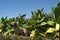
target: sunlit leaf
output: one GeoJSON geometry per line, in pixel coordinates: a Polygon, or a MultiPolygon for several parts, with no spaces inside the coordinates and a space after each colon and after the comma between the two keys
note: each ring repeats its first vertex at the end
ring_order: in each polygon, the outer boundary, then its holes
{"type": "Polygon", "coordinates": [[[2,32],[1,28],[0,31],[1,32],[2,32]]]}
{"type": "Polygon", "coordinates": [[[48,33],[53,33],[55,30],[55,28],[49,28],[45,33],[45,34],[48,33]]]}
{"type": "Polygon", "coordinates": [[[38,30],[32,30],[31,35],[30,33],[30,37],[33,37],[33,39],[36,35],[36,31],[38,30]]]}
{"type": "Polygon", "coordinates": [[[43,22],[39,25],[42,26],[43,26],[47,24],[46,22],[43,22]]]}
{"type": "Polygon", "coordinates": [[[52,21],[48,21],[47,24],[49,25],[53,25],[55,23],[52,21]]]}
{"type": "Polygon", "coordinates": [[[58,31],[60,26],[58,26],[60,25],[56,23],[56,26],[55,31],[58,31]]]}

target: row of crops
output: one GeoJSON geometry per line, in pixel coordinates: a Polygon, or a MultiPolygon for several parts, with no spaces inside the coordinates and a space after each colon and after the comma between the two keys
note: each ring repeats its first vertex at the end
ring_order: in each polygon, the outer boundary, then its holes
{"type": "Polygon", "coordinates": [[[2,34],[3,36],[14,35],[14,28],[9,25],[11,22],[16,22],[19,27],[22,27],[27,29],[31,32],[30,35],[31,38],[34,38],[34,40],[40,39],[42,37],[42,39],[41,39],[42,40],[43,38],[50,38],[50,39],[53,39],[53,38],[55,39],[56,38],[56,36],[59,36],[60,37],[59,35],[60,35],[59,31],[60,32],[60,3],[58,3],[58,5],[56,7],[52,7],[52,12],[47,14],[43,12],[43,9],[40,10],[39,8],[37,11],[31,12],[32,14],[31,18],[28,19],[25,18],[26,14],[20,15],[16,17],[13,17],[13,18],[9,18],[6,16],[6,17],[2,17],[0,21],[0,34],[2,34]],[[40,37],[40,38],[39,38],[40,37]],[[36,39],[35,39],[36,38],[36,39]]]}

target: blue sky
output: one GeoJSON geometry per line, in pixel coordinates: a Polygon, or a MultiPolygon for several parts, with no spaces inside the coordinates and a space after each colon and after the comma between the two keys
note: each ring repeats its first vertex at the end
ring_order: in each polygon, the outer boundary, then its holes
{"type": "Polygon", "coordinates": [[[48,13],[51,12],[51,7],[56,7],[57,3],[60,2],[60,0],[0,0],[0,18],[3,17],[8,16],[10,18],[11,17],[18,16],[20,12],[22,14],[27,14],[26,18],[30,18],[31,14],[31,11],[34,11],[38,9],[44,8],[44,12],[48,13]]]}

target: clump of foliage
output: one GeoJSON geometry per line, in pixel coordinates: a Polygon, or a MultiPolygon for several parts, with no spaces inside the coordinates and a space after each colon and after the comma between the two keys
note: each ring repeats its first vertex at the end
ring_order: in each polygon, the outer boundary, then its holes
{"type": "Polygon", "coordinates": [[[37,11],[31,12],[32,14],[31,18],[27,19],[25,18],[26,14],[20,15],[16,17],[12,18],[4,17],[1,18],[0,27],[0,34],[2,34],[4,36],[11,35],[15,35],[14,32],[14,28],[12,28],[9,24],[12,22],[17,22],[18,27],[19,26],[27,29],[31,32],[30,37],[33,38],[40,37],[36,39],[43,38],[51,38],[52,37],[53,39],[57,32],[59,33],[60,31],[60,3],[58,3],[57,7],[53,8],[52,9],[52,13],[46,14],[43,12],[43,9],[40,10],[39,8],[37,11]]]}

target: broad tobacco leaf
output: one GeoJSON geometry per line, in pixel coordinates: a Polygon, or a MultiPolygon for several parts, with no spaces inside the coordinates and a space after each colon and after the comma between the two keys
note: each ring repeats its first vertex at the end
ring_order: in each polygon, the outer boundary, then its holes
{"type": "Polygon", "coordinates": [[[53,33],[55,30],[55,28],[49,28],[45,33],[45,34],[49,33],[53,33]]]}

